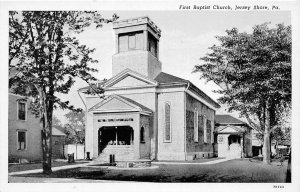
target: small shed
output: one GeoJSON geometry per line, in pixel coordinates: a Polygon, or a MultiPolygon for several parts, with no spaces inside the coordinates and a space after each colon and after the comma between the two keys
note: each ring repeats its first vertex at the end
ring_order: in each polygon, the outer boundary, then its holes
{"type": "Polygon", "coordinates": [[[55,127],[53,127],[52,130],[52,158],[55,159],[63,159],[64,157],[64,148],[66,135],[63,131],[63,128],[55,127]]]}
{"type": "Polygon", "coordinates": [[[252,128],[246,123],[230,115],[216,115],[216,121],[214,133],[217,143],[215,147],[218,157],[235,158],[240,158],[252,156],[252,147],[251,136],[252,128]]]}

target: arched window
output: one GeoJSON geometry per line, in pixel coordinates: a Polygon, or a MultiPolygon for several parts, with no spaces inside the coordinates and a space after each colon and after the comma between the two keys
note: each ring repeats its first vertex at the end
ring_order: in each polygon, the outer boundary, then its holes
{"type": "Polygon", "coordinates": [[[145,143],[145,130],[143,126],[142,126],[140,130],[140,141],[141,143],[145,143]]]}
{"type": "Polygon", "coordinates": [[[164,122],[165,120],[164,125],[165,130],[164,141],[167,142],[171,142],[171,110],[170,105],[169,103],[165,103],[165,112],[164,116],[165,114],[164,122]]]}

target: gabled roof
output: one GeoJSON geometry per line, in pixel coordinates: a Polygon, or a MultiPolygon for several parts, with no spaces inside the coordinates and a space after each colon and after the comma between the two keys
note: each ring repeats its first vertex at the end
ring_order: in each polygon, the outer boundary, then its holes
{"type": "Polygon", "coordinates": [[[161,72],[153,79],[156,81],[160,83],[187,83],[190,81],[174,76],[167,73],[161,72]]]}
{"type": "Polygon", "coordinates": [[[161,85],[164,84],[164,85],[173,84],[184,84],[189,85],[189,89],[193,91],[202,97],[216,108],[220,108],[220,105],[210,97],[201,90],[196,86],[188,80],[184,79],[171,75],[167,73],[162,72],[158,74],[154,79],[156,81],[161,85]]]}
{"type": "Polygon", "coordinates": [[[230,115],[226,114],[227,115],[216,115],[215,118],[216,124],[227,124],[225,125],[234,124],[240,124],[247,125],[247,123],[245,123],[245,122],[238,119],[230,115]]]}
{"type": "Polygon", "coordinates": [[[66,136],[66,134],[61,130],[57,127],[52,127],[52,135],[55,136],[66,136]]]}
{"type": "Polygon", "coordinates": [[[123,96],[117,95],[111,95],[109,96],[100,102],[89,109],[90,112],[100,113],[115,112],[122,112],[139,111],[149,115],[152,114],[152,110],[144,106],[137,102],[123,96]]]}
{"type": "Polygon", "coordinates": [[[147,85],[152,86],[156,86],[159,84],[156,81],[143,75],[132,70],[127,68],[114,76],[105,82],[103,85],[104,88],[108,88],[123,80],[126,77],[130,76],[135,78],[146,83],[147,85]]]}
{"type": "Polygon", "coordinates": [[[78,90],[79,92],[83,92],[84,93],[88,91],[90,91],[91,93],[92,89],[94,89],[98,87],[102,87],[107,80],[101,80],[103,81],[98,81],[98,82],[89,86],[83,87],[78,90]]]}
{"type": "Polygon", "coordinates": [[[216,127],[215,132],[220,133],[242,133],[247,131],[245,127],[240,127],[232,125],[228,125],[224,126],[220,126],[216,127]]]}
{"type": "MultiPolygon", "coordinates": [[[[186,86],[192,91],[203,98],[205,100],[214,107],[216,108],[220,108],[220,105],[196,86],[189,81],[164,72],[160,72],[154,79],[151,79],[143,75],[129,69],[126,69],[114,76],[108,80],[100,82],[95,85],[90,86],[79,89],[80,92],[86,92],[93,87],[101,87],[107,90],[112,89],[118,89],[121,87],[112,87],[116,84],[121,81],[125,78],[129,76],[133,77],[137,79],[145,82],[146,84],[142,85],[142,87],[153,86],[171,86],[175,84],[179,85],[178,84],[186,86]]],[[[129,87],[122,87],[125,88],[131,88],[129,87]]]]}

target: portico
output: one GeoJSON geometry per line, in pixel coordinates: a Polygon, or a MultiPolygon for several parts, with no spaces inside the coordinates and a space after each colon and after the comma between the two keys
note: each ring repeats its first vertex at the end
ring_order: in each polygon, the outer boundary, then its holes
{"type": "Polygon", "coordinates": [[[94,135],[93,142],[98,144],[94,146],[94,151],[99,153],[94,153],[94,158],[102,159],[107,161],[110,154],[114,154],[116,160],[130,160],[150,157],[150,136],[149,132],[150,126],[150,120],[152,116],[151,110],[132,102],[117,95],[112,95],[107,97],[104,101],[91,108],[89,112],[93,112],[94,135]]]}

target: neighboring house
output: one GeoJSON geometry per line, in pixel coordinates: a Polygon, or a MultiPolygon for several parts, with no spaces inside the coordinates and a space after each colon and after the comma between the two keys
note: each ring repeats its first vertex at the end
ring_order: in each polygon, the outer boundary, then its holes
{"type": "Polygon", "coordinates": [[[36,161],[41,160],[42,155],[41,140],[41,133],[40,120],[33,115],[29,110],[30,99],[24,99],[24,97],[10,93],[9,92],[9,96],[8,125],[8,154],[9,162],[19,162],[36,161]]]}
{"type": "MultiPolygon", "coordinates": [[[[42,158],[42,145],[40,119],[36,117],[29,111],[30,99],[26,99],[22,96],[10,93],[9,92],[8,128],[8,154],[9,162],[22,162],[24,163],[34,161],[40,161],[42,158]]],[[[58,128],[53,127],[52,132],[52,158],[64,158],[64,149],[65,135],[62,131],[57,129],[58,128]]]]}
{"type": "Polygon", "coordinates": [[[116,160],[154,159],[161,160],[191,160],[195,158],[212,157],[214,140],[213,134],[216,110],[221,106],[189,81],[160,71],[162,65],[159,59],[159,41],[162,32],[147,16],[132,19],[117,21],[112,24],[116,38],[116,51],[112,59],[112,66],[113,78],[97,83],[94,87],[101,86],[105,91],[105,99],[100,98],[96,95],[86,95],[93,87],[85,87],[79,90],[79,94],[85,96],[86,116],[86,135],[85,140],[86,152],[90,153],[91,157],[103,161],[108,161],[109,155],[114,154],[116,160]]]}
{"type": "Polygon", "coordinates": [[[252,134],[252,155],[255,156],[262,156],[262,154],[263,142],[259,139],[258,139],[257,135],[259,132],[257,130],[253,129],[252,134]]]}
{"type": "Polygon", "coordinates": [[[215,128],[215,138],[217,141],[215,147],[219,158],[220,157],[239,158],[248,157],[252,157],[252,128],[246,123],[230,115],[216,115],[215,120],[216,121],[215,128]]]}
{"type": "Polygon", "coordinates": [[[57,127],[53,127],[52,130],[52,158],[55,159],[61,159],[65,158],[64,155],[64,147],[65,143],[66,135],[63,131],[63,130],[57,127]]]}

